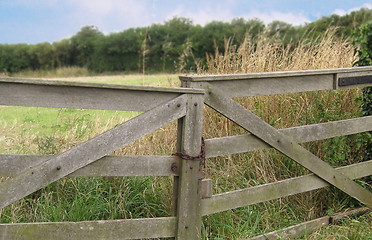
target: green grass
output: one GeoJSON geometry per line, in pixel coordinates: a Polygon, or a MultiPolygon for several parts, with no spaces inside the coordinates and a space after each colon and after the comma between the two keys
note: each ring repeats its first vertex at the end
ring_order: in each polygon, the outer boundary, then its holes
{"type": "Polygon", "coordinates": [[[110,128],[139,114],[138,112],[109,111],[91,110],[67,109],[46,108],[32,107],[22,107],[0,106],[0,151],[3,153],[23,153],[39,151],[40,153],[47,154],[60,152],[56,143],[58,139],[64,142],[68,140],[74,139],[74,142],[86,140],[90,137],[110,128]],[[29,149],[24,152],[20,151],[19,145],[23,146],[22,149],[29,149]],[[13,142],[17,142],[22,144],[10,144],[13,142]],[[48,140],[50,149],[46,145],[48,140]],[[34,149],[37,144],[38,148],[34,149]]]}

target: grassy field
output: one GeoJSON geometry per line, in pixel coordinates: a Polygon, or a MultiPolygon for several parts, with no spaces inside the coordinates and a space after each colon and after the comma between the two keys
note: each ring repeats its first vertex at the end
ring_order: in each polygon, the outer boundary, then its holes
{"type": "MultiPolygon", "coordinates": [[[[0,219],[1,223],[44,221],[75,221],[164,216],[169,216],[171,207],[172,178],[158,177],[160,178],[71,178],[61,180],[0,211],[0,219]]],[[[137,115],[137,112],[102,111],[17,107],[4,107],[0,108],[0,152],[16,154],[55,154],[63,151],[137,115]]],[[[203,219],[203,239],[245,239],[262,233],[280,229],[288,226],[353,207],[357,207],[358,203],[333,188],[311,192],[208,216],[203,219]]],[[[331,32],[313,46],[304,43],[291,51],[284,49],[274,41],[263,37],[253,44],[247,41],[240,46],[226,46],[224,53],[217,53],[207,59],[208,69],[199,69],[200,73],[232,73],[344,67],[350,67],[354,60],[353,49],[348,41],[334,38],[331,32]]],[[[345,90],[244,98],[238,99],[239,102],[276,128],[281,128],[336,120],[361,116],[359,97],[360,90],[345,90]]],[[[209,159],[205,170],[207,177],[214,179],[214,193],[218,193],[275,181],[307,173],[307,171],[289,159],[272,150],[267,150],[209,159]]],[[[14,77],[34,77],[57,80],[131,85],[178,86],[177,75],[120,75],[94,76],[83,69],[65,69],[60,71],[50,72],[23,73],[14,77]]],[[[306,148],[334,166],[339,166],[361,161],[363,150],[363,143],[371,136],[366,133],[303,144],[306,148]]],[[[116,152],[115,155],[132,154],[170,154],[175,152],[175,122],[116,152]]],[[[345,221],[344,225],[330,227],[303,239],[364,239],[371,234],[371,217],[369,215],[361,219],[345,221]],[[355,238],[348,237],[354,234],[355,238]]],[[[204,136],[208,138],[243,133],[241,129],[206,107],[204,136]]]]}

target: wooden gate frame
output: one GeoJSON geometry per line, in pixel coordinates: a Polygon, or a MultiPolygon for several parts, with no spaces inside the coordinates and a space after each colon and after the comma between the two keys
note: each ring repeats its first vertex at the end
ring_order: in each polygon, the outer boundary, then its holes
{"type": "Polygon", "coordinates": [[[0,155],[0,176],[11,177],[0,184],[0,209],[64,177],[89,176],[174,176],[176,180],[175,191],[176,195],[174,216],[169,217],[78,222],[0,224],[0,239],[90,239],[127,239],[173,237],[180,239],[190,239],[199,234],[201,225],[199,188],[200,182],[199,161],[192,161],[173,156],[106,156],[114,151],[171,122],[178,119],[178,134],[177,151],[193,156],[199,155],[201,147],[203,104],[203,90],[176,88],[145,87],[114,85],[90,84],[69,82],[5,78],[1,78],[0,83],[0,105],[92,109],[130,111],[143,111],[144,113],[60,154],[52,156],[6,155],[0,155]]]}
{"type": "Polygon", "coordinates": [[[250,133],[243,135],[210,139],[206,139],[206,157],[208,158],[252,151],[267,148],[274,148],[314,173],[309,175],[298,177],[215,195],[202,199],[201,211],[203,216],[271,200],[317,189],[332,185],[368,206],[372,209],[372,193],[355,183],[352,179],[372,175],[372,160],[335,169],[298,144],[299,143],[358,133],[372,130],[372,116],[290,128],[278,130],[268,124],[232,99],[236,97],[242,97],[314,91],[372,86],[372,67],[352,68],[264,73],[196,76],[184,76],[180,77],[183,87],[198,89],[204,89],[206,93],[205,103],[212,108],[250,133]]]}

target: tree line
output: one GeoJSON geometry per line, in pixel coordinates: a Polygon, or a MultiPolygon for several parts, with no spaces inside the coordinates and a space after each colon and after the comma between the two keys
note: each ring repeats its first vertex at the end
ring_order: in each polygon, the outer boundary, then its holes
{"type": "Polygon", "coordinates": [[[196,65],[196,61],[203,66],[206,54],[213,54],[218,46],[220,51],[224,51],[224,43],[228,38],[230,44],[238,45],[243,42],[245,38],[253,39],[264,32],[269,38],[274,36],[285,45],[294,45],[305,36],[313,42],[330,27],[337,27],[337,35],[342,36],[351,36],[356,28],[372,19],[372,10],[362,9],[343,16],[332,15],[301,26],[296,26],[280,21],[275,21],[267,25],[258,19],[248,20],[241,18],[234,19],[230,22],[213,21],[204,26],[194,25],[190,19],[176,17],[161,24],[154,24],[148,27],[132,28],[120,32],[104,35],[96,26],[85,26],[71,38],[51,43],[46,42],[37,44],[0,44],[0,72],[11,73],[27,70],[46,70],[72,66],[86,67],[90,70],[98,72],[115,71],[140,72],[171,72],[192,71],[196,65]]]}

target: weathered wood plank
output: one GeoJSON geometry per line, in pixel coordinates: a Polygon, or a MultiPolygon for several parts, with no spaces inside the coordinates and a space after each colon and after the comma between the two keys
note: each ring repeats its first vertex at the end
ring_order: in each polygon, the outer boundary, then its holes
{"type": "Polygon", "coordinates": [[[88,165],[137,139],[161,127],[170,122],[182,117],[186,114],[186,101],[187,95],[183,95],[165,104],[148,111],[97,136],[47,161],[21,173],[21,174],[4,182],[0,183],[0,209],[53,182],[72,173],[81,168],[88,165]]]}
{"type": "Polygon", "coordinates": [[[214,81],[237,80],[267,78],[297,77],[306,76],[315,76],[333,74],[338,74],[343,77],[350,76],[359,76],[367,74],[372,73],[372,66],[365,66],[363,67],[340,68],[328,69],[305,70],[287,71],[265,72],[254,73],[238,74],[229,74],[207,75],[198,75],[180,76],[180,80],[183,81],[201,82],[208,81],[206,82],[214,81]]]}
{"type": "MultiPolygon", "coordinates": [[[[179,166],[180,162],[179,158],[174,156],[105,156],[97,161],[77,170],[66,177],[76,177],[115,176],[121,176],[125,177],[136,176],[178,176],[178,168],[173,166],[179,166]]],[[[13,177],[28,169],[34,167],[56,156],[45,156],[23,155],[0,155],[0,177],[13,177]]]]}
{"type": "Polygon", "coordinates": [[[203,198],[208,198],[212,197],[213,189],[213,180],[211,179],[202,179],[201,182],[200,190],[202,199],[203,198]]]}
{"type": "Polygon", "coordinates": [[[240,80],[236,80],[232,81],[230,80],[213,82],[213,86],[217,88],[223,92],[225,96],[235,97],[258,96],[280,94],[313,91],[334,89],[334,77],[331,73],[327,75],[313,76],[302,76],[300,77],[294,76],[282,78],[268,78],[266,79],[262,78],[258,79],[240,80]]]}
{"type": "Polygon", "coordinates": [[[338,172],[328,164],[301,146],[285,135],[281,133],[276,129],[260,119],[251,112],[240,105],[230,98],[225,97],[223,93],[218,89],[210,85],[206,97],[206,104],[222,114],[271,146],[311,171],[323,179],[339,189],[370,207],[372,207],[372,193],[362,187],[338,172]]]}
{"type": "MultiPolygon", "coordinates": [[[[193,76],[180,77],[181,81],[188,82],[191,88],[204,88],[205,84],[208,83],[213,84],[214,87],[219,89],[226,96],[233,97],[256,96],[278,94],[312,91],[338,89],[338,76],[345,76],[345,74],[352,74],[356,76],[372,75],[372,67],[359,67],[357,68],[334,69],[322,70],[294,71],[282,72],[271,72],[261,73],[241,74],[219,75],[193,76]]],[[[346,86],[343,88],[348,88],[363,87],[372,84],[359,84],[346,86]]]]}
{"type": "Polygon", "coordinates": [[[97,88],[115,89],[122,90],[132,90],[142,92],[159,92],[187,94],[203,94],[204,92],[203,90],[193,89],[187,89],[180,87],[168,87],[146,86],[125,85],[119,84],[110,84],[90,83],[74,81],[66,81],[54,80],[40,79],[22,78],[4,77],[0,77],[0,83],[15,83],[31,85],[39,85],[62,86],[72,86],[76,87],[97,88]]]}
{"type": "MultiPolygon", "coordinates": [[[[339,136],[355,134],[361,132],[372,131],[372,116],[343,120],[325,123],[302,126],[282,129],[278,131],[293,139],[296,143],[301,143],[320,140],[339,136]]],[[[271,147],[255,136],[250,134],[243,134],[245,135],[231,136],[218,138],[208,139],[205,141],[206,147],[206,157],[210,158],[220,156],[246,152],[269,148],[271,147]]]]}
{"type": "MultiPolygon", "coordinates": [[[[275,182],[252,187],[214,195],[210,198],[203,199],[201,209],[203,216],[228,210],[272,200],[283,197],[285,197],[300,193],[314,190],[329,186],[329,184],[318,177],[314,174],[307,175],[275,182]]],[[[372,173],[372,160],[339,168],[335,169],[340,173],[352,179],[356,179],[371,175],[372,173]]]]}
{"type": "Polygon", "coordinates": [[[91,240],[114,240],[131,239],[154,238],[159,238],[174,237],[175,233],[176,221],[175,217],[166,217],[162,218],[138,219],[115,220],[97,221],[75,222],[36,223],[1,224],[0,225],[0,240],[38,240],[43,239],[64,240],[68,239],[91,240]]]}
{"type": "MultiPolygon", "coordinates": [[[[181,159],[181,168],[179,174],[177,193],[177,206],[176,210],[177,216],[177,228],[176,239],[201,239],[201,231],[202,219],[200,209],[201,196],[199,191],[200,183],[199,177],[200,175],[200,161],[181,159]]],[[[178,140],[181,140],[179,152],[180,151],[190,156],[198,156],[201,151],[201,145],[204,101],[203,96],[189,95],[188,102],[188,106],[186,116],[181,119],[179,129],[182,137],[178,140]]]]}
{"type": "Polygon", "coordinates": [[[146,111],[166,102],[171,100],[185,92],[198,93],[202,93],[202,90],[173,88],[142,87],[101,84],[86,84],[70,82],[66,82],[39,80],[32,80],[10,79],[0,79],[0,105],[21,106],[53,107],[62,108],[92,109],[111,110],[138,111],[146,111]]]}
{"type": "Polygon", "coordinates": [[[265,234],[251,238],[249,239],[254,240],[269,240],[294,238],[298,238],[316,231],[322,227],[330,224],[330,216],[320,218],[316,219],[293,226],[276,231],[265,234]]]}

